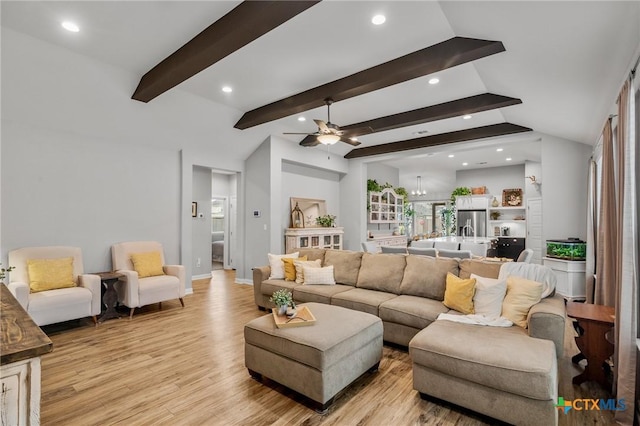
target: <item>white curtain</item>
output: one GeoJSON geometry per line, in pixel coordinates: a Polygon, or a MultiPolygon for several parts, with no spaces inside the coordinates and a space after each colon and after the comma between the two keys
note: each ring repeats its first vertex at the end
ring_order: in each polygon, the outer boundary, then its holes
{"type": "Polygon", "coordinates": [[[638,135],[636,131],[636,90],[632,75],[623,88],[618,102],[619,114],[618,131],[619,165],[618,184],[621,191],[621,224],[620,259],[618,275],[619,279],[616,300],[616,312],[615,379],[614,390],[616,398],[625,400],[626,410],[616,412],[615,417],[618,424],[632,425],[635,411],[636,361],[638,331],[637,327],[638,317],[639,262],[638,213],[638,190],[637,173],[640,168],[638,162],[638,135]]]}
{"type": "Polygon", "coordinates": [[[586,303],[594,304],[595,282],[596,257],[597,249],[597,239],[598,221],[597,214],[598,210],[597,189],[597,164],[594,159],[590,159],[589,163],[588,182],[587,241],[586,266],[586,303]]]}

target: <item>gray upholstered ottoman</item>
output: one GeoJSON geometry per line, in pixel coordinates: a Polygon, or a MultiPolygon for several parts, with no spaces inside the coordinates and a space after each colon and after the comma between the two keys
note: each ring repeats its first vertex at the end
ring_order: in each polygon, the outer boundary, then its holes
{"type": "Polygon", "coordinates": [[[253,378],[260,379],[262,375],[291,389],[307,397],[314,402],[318,410],[325,410],[333,401],[335,395],[368,370],[375,371],[381,359],[383,340],[383,328],[381,320],[376,316],[336,306],[317,303],[307,303],[299,306],[307,306],[316,318],[316,323],[309,326],[290,328],[277,328],[272,314],[255,319],[246,324],[244,329],[245,345],[245,364],[253,378]]]}
{"type": "Polygon", "coordinates": [[[464,324],[439,319],[417,334],[408,344],[413,365],[413,387],[420,392],[421,396],[430,395],[512,424],[523,425],[557,425],[557,364],[555,346],[553,341],[529,337],[526,330],[516,326],[506,328],[464,324]]]}

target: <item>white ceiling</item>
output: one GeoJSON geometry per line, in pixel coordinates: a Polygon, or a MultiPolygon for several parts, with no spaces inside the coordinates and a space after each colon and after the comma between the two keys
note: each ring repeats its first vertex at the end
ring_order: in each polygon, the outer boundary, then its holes
{"type": "MultiPolygon", "coordinates": [[[[596,140],[640,44],[640,2],[585,1],[494,1],[329,1],[325,0],[176,87],[235,109],[239,120],[244,112],[457,36],[503,41],[507,51],[438,73],[439,85],[429,85],[427,76],[333,104],[332,122],[345,125],[486,92],[521,98],[523,104],[477,114],[470,120],[455,118],[359,137],[364,146],[409,139],[422,129],[434,134],[508,121],[540,132],[592,145],[596,140]],[[377,13],[386,14],[386,24],[373,26],[369,19],[377,13]],[[230,95],[221,92],[222,85],[230,85],[235,89],[230,95]]],[[[73,1],[67,2],[1,1],[2,25],[132,72],[140,76],[241,2],[218,1],[73,1]],[[82,29],[76,35],[60,29],[61,20],[74,20],[82,29]]],[[[469,157],[470,167],[482,167],[496,162],[495,147],[508,143],[513,164],[540,159],[539,139],[535,134],[479,143],[445,147],[385,157],[386,163],[403,169],[402,175],[417,175],[425,167],[461,169],[462,158],[469,157]],[[441,154],[456,151],[455,161],[444,161],[441,154]]],[[[261,135],[316,131],[311,118],[327,119],[325,107],[305,112],[306,123],[292,116],[258,126],[261,135]]],[[[352,148],[338,143],[331,151],[343,155],[352,148]]],[[[294,144],[302,138],[285,136],[294,144]]]]}

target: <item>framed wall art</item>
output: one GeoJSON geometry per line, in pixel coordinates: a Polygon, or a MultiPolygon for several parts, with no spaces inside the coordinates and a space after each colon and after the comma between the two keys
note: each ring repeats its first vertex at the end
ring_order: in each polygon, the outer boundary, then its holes
{"type": "Polygon", "coordinates": [[[503,189],[502,206],[505,207],[515,207],[522,206],[522,188],[515,188],[513,189],[503,189]]]}

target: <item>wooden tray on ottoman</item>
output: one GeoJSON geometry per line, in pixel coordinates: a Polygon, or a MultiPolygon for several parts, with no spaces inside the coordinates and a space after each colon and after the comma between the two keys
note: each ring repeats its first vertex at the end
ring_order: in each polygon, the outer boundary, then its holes
{"type": "Polygon", "coordinates": [[[279,328],[289,328],[294,327],[307,326],[315,324],[316,319],[308,307],[302,306],[297,309],[297,314],[294,318],[289,318],[285,315],[281,316],[277,314],[277,308],[272,308],[272,312],[276,326],[279,328]]]}

